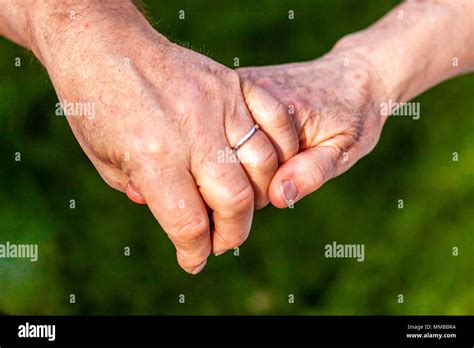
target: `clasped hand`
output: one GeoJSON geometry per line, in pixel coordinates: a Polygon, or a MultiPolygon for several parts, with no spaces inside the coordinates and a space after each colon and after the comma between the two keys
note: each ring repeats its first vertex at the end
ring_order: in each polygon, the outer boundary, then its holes
{"type": "Polygon", "coordinates": [[[109,30],[107,35],[95,35],[93,29],[81,34],[81,44],[68,44],[72,38],[63,40],[64,45],[44,60],[60,100],[94,102],[96,113],[93,118],[67,116],[68,120],[80,144],[103,178],[113,188],[127,193],[128,197],[138,203],[146,203],[175,246],[179,265],[189,273],[195,274],[203,269],[210,254],[219,254],[241,245],[249,234],[254,210],[265,207],[270,201],[278,208],[287,207],[319,187],[326,181],[346,169],[374,145],[383,121],[373,113],[373,104],[376,100],[373,86],[378,82],[363,59],[354,56],[351,69],[341,69],[342,56],[336,51],[317,61],[281,66],[232,70],[200,54],[170,42],[145,23],[140,29],[109,30]],[[232,150],[247,135],[251,136],[238,150],[232,150]],[[255,133],[248,133],[256,124],[260,127],[255,133]],[[235,154],[236,160],[223,154],[235,154]]]}

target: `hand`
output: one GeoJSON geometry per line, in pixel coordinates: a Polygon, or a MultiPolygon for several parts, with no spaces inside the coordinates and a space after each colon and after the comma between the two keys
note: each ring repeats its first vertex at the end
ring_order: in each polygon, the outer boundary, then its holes
{"type": "MultiPolygon", "coordinates": [[[[384,124],[390,111],[387,106],[407,101],[440,82],[461,73],[474,70],[474,50],[466,48],[472,47],[473,34],[472,18],[474,7],[471,0],[441,1],[412,1],[402,3],[369,28],[343,37],[331,52],[320,59],[310,62],[269,67],[240,69],[239,73],[248,86],[261,86],[293,111],[294,122],[300,139],[300,153],[281,166],[272,181],[269,190],[269,197],[274,205],[281,208],[291,204],[317,189],[327,181],[345,171],[373,148],[377,142],[384,124]]],[[[252,103],[247,101],[250,109],[252,103]]]]}
{"type": "Polygon", "coordinates": [[[116,189],[127,192],[135,201],[146,202],[176,247],[178,262],[186,271],[195,274],[203,268],[210,253],[220,253],[240,245],[247,237],[250,229],[254,207],[261,207],[268,203],[267,188],[278,166],[278,157],[285,159],[297,152],[298,142],[294,128],[281,128],[280,124],[289,125],[287,112],[274,98],[257,88],[247,93],[263,129],[271,135],[277,150],[263,131],[258,131],[238,152],[246,151],[251,154],[251,160],[241,163],[219,159],[221,154],[237,143],[253,126],[254,122],[246,106],[237,73],[201,55],[171,43],[151,28],[134,6],[119,9],[121,15],[104,14],[113,3],[101,4],[93,3],[88,8],[76,7],[74,23],[55,23],[62,31],[48,33],[48,42],[42,41],[47,35],[42,34],[36,46],[37,54],[47,68],[60,100],[70,103],[91,103],[95,105],[95,117],[69,114],[68,120],[74,133],[82,147],[106,182],[116,189]],[[213,227],[208,218],[208,209],[213,211],[213,227]],[[96,6],[105,6],[97,17],[96,6]],[[274,139],[283,139],[289,142],[279,142],[274,139]]]}
{"type": "MultiPolygon", "coordinates": [[[[347,170],[362,157],[372,150],[378,140],[387,115],[380,115],[380,105],[385,99],[384,83],[379,77],[374,67],[360,55],[348,51],[335,49],[330,53],[317,60],[308,62],[265,67],[243,68],[237,70],[246,86],[258,86],[264,89],[286,106],[293,118],[300,142],[300,153],[290,159],[281,166],[272,181],[269,190],[270,201],[277,207],[286,207],[318,189],[324,183],[347,170]]],[[[252,103],[247,101],[250,109],[252,103]]]]}

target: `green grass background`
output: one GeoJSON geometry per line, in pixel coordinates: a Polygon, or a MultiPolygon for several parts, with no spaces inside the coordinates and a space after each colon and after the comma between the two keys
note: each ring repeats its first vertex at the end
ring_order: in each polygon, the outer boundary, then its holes
{"type": "MultiPolygon", "coordinates": [[[[474,179],[474,75],[461,76],[437,86],[415,100],[421,103],[421,119],[417,121],[402,117],[390,119],[375,150],[348,172],[297,204],[293,210],[280,210],[270,207],[256,213],[250,238],[235,257],[231,252],[219,257],[211,257],[204,272],[195,278],[186,274],[176,265],[173,247],[146,207],[137,206],[105,184],[81,150],[64,119],[54,115],[56,97],[46,72],[30,53],[2,38],[0,42],[0,242],[39,243],[40,262],[0,259],[0,313],[13,314],[401,314],[474,314],[474,179]],[[350,259],[324,259],[324,245],[332,242],[365,244],[366,260],[360,263],[350,259]],[[131,246],[131,257],[123,256],[125,246],[131,246]],[[76,199],[76,210],[69,209],[69,199],[76,199]],[[15,56],[22,59],[21,69],[14,66],[15,56]],[[21,152],[22,162],[14,162],[15,152],[21,152]],[[452,152],[459,152],[459,162],[452,162],[452,152]],[[397,199],[404,199],[404,209],[397,209],[397,199]],[[69,294],[76,294],[76,304],[69,304],[69,294]],[[459,256],[452,256],[452,247],[459,247],[459,256]],[[178,302],[180,293],[186,296],[185,305],[178,302]],[[288,303],[288,294],[295,294],[295,303],[288,303]],[[397,303],[398,294],[404,294],[404,304],[397,303]]],[[[313,59],[327,52],[340,37],[368,26],[394,6],[396,1],[339,0],[335,1],[152,1],[145,1],[146,10],[156,28],[174,40],[185,43],[230,67],[238,56],[241,66],[274,64],[313,59]],[[186,20],[178,20],[178,10],[185,10],[186,20]],[[295,20],[288,21],[288,10],[295,10],[295,20]]]]}

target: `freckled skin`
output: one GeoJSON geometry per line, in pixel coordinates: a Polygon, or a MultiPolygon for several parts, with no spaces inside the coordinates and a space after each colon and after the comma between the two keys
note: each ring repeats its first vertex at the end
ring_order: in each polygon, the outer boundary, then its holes
{"type": "Polygon", "coordinates": [[[336,154],[337,172],[347,169],[349,163],[341,160],[343,155],[346,151],[354,162],[372,149],[379,136],[386,117],[381,116],[378,111],[380,103],[385,98],[384,91],[380,89],[380,78],[369,68],[369,62],[358,56],[351,57],[349,67],[343,67],[343,55],[335,54],[330,54],[316,61],[259,68],[243,68],[238,70],[242,78],[260,85],[280,100],[287,106],[294,105],[294,112],[293,117],[300,140],[300,151],[317,146],[329,146],[333,148],[336,154]]]}
{"type": "Polygon", "coordinates": [[[398,6],[370,28],[342,38],[328,54],[314,61],[284,65],[238,69],[240,76],[246,83],[260,86],[273,95],[285,105],[294,110],[293,119],[300,143],[299,153],[281,166],[272,181],[269,191],[271,202],[280,209],[289,205],[282,193],[282,183],[291,180],[297,185],[291,191],[297,193],[296,201],[316,190],[328,180],[344,172],[373,149],[377,142],[388,115],[381,112],[381,104],[390,102],[405,102],[441,81],[474,68],[474,27],[471,22],[474,15],[474,2],[470,0],[436,1],[425,0],[416,2],[409,1],[398,6]],[[453,56],[460,64],[453,67],[453,56]]]}
{"type": "Polygon", "coordinates": [[[220,253],[240,245],[248,237],[254,209],[265,207],[269,199],[275,206],[283,208],[316,190],[327,181],[346,170],[375,146],[388,115],[380,112],[381,103],[406,101],[443,80],[474,68],[474,2],[470,0],[408,1],[398,6],[370,28],[342,38],[330,53],[315,61],[269,67],[239,69],[237,73],[195,52],[171,43],[152,28],[130,0],[52,0],[48,1],[2,0],[0,10],[0,33],[33,51],[47,69],[59,98],[74,102],[93,102],[97,112],[93,119],[68,115],[68,122],[80,145],[106,182],[126,194],[135,202],[148,205],[176,247],[178,262],[189,273],[195,274],[204,269],[209,252],[220,253]],[[236,144],[256,123],[261,127],[244,146],[257,159],[252,163],[219,163],[217,153],[236,144]],[[284,196],[285,192],[294,197],[288,201],[284,196]]]}
{"type": "MultiPolygon", "coordinates": [[[[104,180],[112,187],[126,193],[131,200],[140,204],[147,204],[175,246],[179,265],[193,275],[202,270],[210,253],[220,253],[241,245],[248,236],[255,208],[260,208],[268,203],[267,191],[271,180],[278,167],[278,152],[263,130],[258,132],[243,146],[260,156],[253,168],[244,163],[218,162],[218,153],[230,148],[253,127],[254,122],[246,105],[238,74],[234,71],[200,54],[172,43],[152,28],[143,16],[130,1],[58,0],[32,2],[19,0],[14,2],[6,1],[0,15],[0,32],[33,51],[47,69],[59,99],[73,103],[86,102],[95,104],[95,115],[88,117],[68,115],[67,119],[77,140],[104,180]],[[208,219],[212,209],[212,222],[208,219]]],[[[279,102],[260,90],[258,97],[277,106],[279,102]]],[[[266,110],[266,105],[261,104],[260,109],[266,110]]],[[[294,132],[294,142],[297,146],[297,138],[294,132]]]]}

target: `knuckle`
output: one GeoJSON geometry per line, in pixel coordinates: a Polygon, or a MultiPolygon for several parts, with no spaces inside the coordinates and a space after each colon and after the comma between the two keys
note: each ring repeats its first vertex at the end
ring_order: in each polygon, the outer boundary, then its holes
{"type": "Polygon", "coordinates": [[[163,163],[147,157],[143,157],[133,162],[127,169],[130,173],[130,179],[139,187],[147,187],[147,190],[154,188],[162,189],[166,185],[170,185],[169,181],[170,179],[180,175],[182,169],[173,163],[163,163]],[[157,180],[158,177],[161,180],[157,180]]]}
{"type": "Polygon", "coordinates": [[[325,172],[322,167],[318,162],[314,161],[311,165],[308,165],[305,171],[307,173],[309,180],[309,182],[312,182],[315,187],[315,188],[319,188],[322,184],[326,182],[326,176],[325,172]]]}
{"type": "Polygon", "coordinates": [[[340,151],[333,147],[326,147],[328,146],[319,148],[328,155],[320,157],[318,160],[313,161],[308,165],[307,170],[308,175],[311,181],[317,185],[318,187],[325,183],[334,177],[335,173],[336,166],[335,166],[338,155],[340,151]]]}
{"type": "Polygon", "coordinates": [[[178,262],[183,269],[188,270],[192,270],[201,265],[205,262],[210,255],[212,250],[212,247],[210,243],[207,243],[202,245],[202,246],[192,250],[184,249],[177,246],[176,251],[178,262]]]}
{"type": "Polygon", "coordinates": [[[235,71],[226,67],[218,67],[220,68],[210,70],[206,76],[204,84],[207,86],[213,86],[213,89],[221,93],[222,93],[223,89],[227,89],[233,91],[241,90],[239,74],[235,71]]]}
{"type": "Polygon", "coordinates": [[[162,157],[170,155],[170,150],[162,140],[155,137],[151,138],[153,139],[148,139],[144,142],[135,142],[134,152],[139,153],[153,157],[162,157]]]}
{"type": "Polygon", "coordinates": [[[226,69],[228,68],[221,70],[221,75],[224,81],[228,82],[231,86],[239,86],[240,89],[240,79],[239,74],[235,71],[231,69],[226,69]]]}
{"type": "Polygon", "coordinates": [[[225,248],[230,249],[236,248],[242,245],[246,240],[248,238],[249,232],[245,231],[240,232],[242,233],[237,234],[233,234],[228,236],[224,236],[224,235],[218,232],[216,232],[216,237],[217,235],[220,241],[220,244],[225,246],[225,248]]]}
{"type": "Polygon", "coordinates": [[[174,224],[170,233],[170,237],[180,243],[186,242],[188,243],[197,242],[207,237],[209,228],[208,221],[207,217],[201,214],[194,214],[194,215],[182,218],[177,220],[174,224]]]}
{"type": "Polygon", "coordinates": [[[227,206],[231,208],[236,211],[244,211],[251,208],[253,211],[254,197],[254,192],[251,186],[248,184],[243,187],[236,190],[229,190],[223,194],[223,201],[226,202],[227,206]]]}
{"type": "Polygon", "coordinates": [[[171,162],[169,160],[176,157],[171,148],[165,144],[161,139],[149,138],[135,139],[127,144],[127,148],[126,155],[128,159],[122,162],[122,169],[129,172],[134,171],[152,172],[156,170],[160,170],[162,168],[166,170],[172,168],[171,162]]]}
{"type": "Polygon", "coordinates": [[[264,146],[255,151],[254,152],[251,160],[247,162],[248,167],[254,171],[261,173],[265,173],[272,172],[276,171],[278,164],[278,156],[276,152],[272,146],[264,146]]]}
{"type": "Polygon", "coordinates": [[[270,114],[269,112],[269,117],[272,124],[274,128],[278,129],[282,129],[285,130],[291,127],[292,123],[292,120],[291,120],[286,107],[280,102],[275,100],[275,104],[273,105],[270,114]]]}

